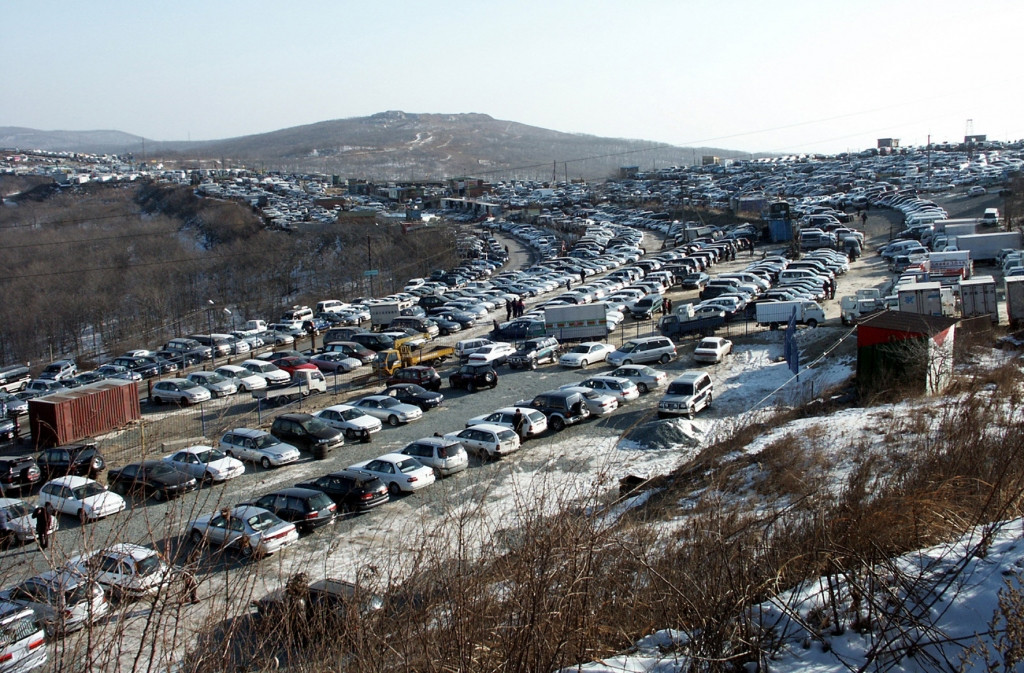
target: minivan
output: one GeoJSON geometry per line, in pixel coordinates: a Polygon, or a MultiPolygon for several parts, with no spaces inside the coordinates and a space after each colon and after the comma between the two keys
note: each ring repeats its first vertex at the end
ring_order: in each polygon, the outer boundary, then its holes
{"type": "Polygon", "coordinates": [[[660,336],[631,339],[607,356],[606,360],[610,365],[617,367],[626,364],[640,364],[654,362],[667,363],[676,357],[676,345],[667,337],[660,336]]]}
{"type": "Polygon", "coordinates": [[[389,325],[389,329],[398,329],[409,328],[421,333],[427,333],[431,338],[439,336],[439,328],[436,323],[424,317],[403,315],[393,319],[389,325]]]}
{"type": "Polygon", "coordinates": [[[981,219],[981,224],[986,225],[997,225],[999,222],[999,212],[997,208],[986,208],[981,219]]]}
{"type": "Polygon", "coordinates": [[[31,379],[30,369],[26,366],[22,365],[10,365],[0,369],[0,390],[14,393],[23,390],[31,379]]]}
{"type": "Polygon", "coordinates": [[[280,320],[281,322],[300,323],[308,320],[311,321],[314,317],[314,312],[307,306],[294,306],[289,310],[285,311],[282,315],[280,320]]]}

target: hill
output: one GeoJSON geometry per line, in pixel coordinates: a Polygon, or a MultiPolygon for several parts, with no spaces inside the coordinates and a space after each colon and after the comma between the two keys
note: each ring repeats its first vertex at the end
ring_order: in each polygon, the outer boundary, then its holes
{"type": "Polygon", "coordinates": [[[705,153],[727,158],[748,154],[719,149],[674,147],[642,140],[608,138],[560,132],[494,118],[485,114],[416,114],[391,110],[366,117],[332,120],[253,135],[203,142],[156,142],[117,132],[35,131],[31,129],[0,128],[0,146],[99,152],[132,152],[137,156],[168,161],[218,160],[270,169],[312,171],[380,179],[426,180],[465,175],[544,179],[603,178],[614,174],[622,165],[638,165],[645,168],[689,164],[705,153]]]}

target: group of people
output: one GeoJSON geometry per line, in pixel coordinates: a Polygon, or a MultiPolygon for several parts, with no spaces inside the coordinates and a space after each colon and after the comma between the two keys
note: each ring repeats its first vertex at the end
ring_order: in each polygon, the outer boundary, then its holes
{"type": "Polygon", "coordinates": [[[517,299],[506,303],[507,320],[520,317],[525,313],[525,303],[521,297],[517,299]]]}
{"type": "Polygon", "coordinates": [[[672,309],[672,302],[670,298],[664,297],[662,300],[662,304],[661,308],[663,314],[667,315],[671,313],[672,309]]]}
{"type": "Polygon", "coordinates": [[[823,290],[826,299],[834,299],[837,289],[837,283],[834,277],[823,282],[823,290]]]}

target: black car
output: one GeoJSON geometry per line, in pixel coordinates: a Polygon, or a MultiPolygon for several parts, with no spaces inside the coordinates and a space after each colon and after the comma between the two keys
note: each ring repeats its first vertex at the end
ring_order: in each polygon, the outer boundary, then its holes
{"type": "Polygon", "coordinates": [[[335,521],[337,506],[327,494],[320,490],[301,487],[293,487],[279,490],[262,496],[249,504],[268,510],[283,520],[294,523],[301,532],[310,532],[320,527],[331,524],[335,521]]]}
{"type": "Polygon", "coordinates": [[[166,500],[192,491],[198,488],[198,481],[191,475],[175,468],[164,461],[156,460],[148,460],[130,464],[108,473],[108,485],[111,490],[122,495],[132,494],[145,498],[151,496],[158,501],[166,500]]]}
{"type": "Polygon", "coordinates": [[[275,418],[269,432],[283,442],[312,453],[315,459],[325,459],[329,451],[343,445],[344,439],[341,431],[331,427],[319,419],[309,414],[303,413],[286,413],[275,418]]]}
{"type": "Polygon", "coordinates": [[[158,376],[161,372],[161,367],[155,363],[140,357],[126,356],[120,356],[113,361],[113,364],[125,367],[129,370],[137,373],[146,378],[150,378],[158,376]]]}
{"type": "Polygon", "coordinates": [[[326,493],[341,509],[342,513],[353,512],[364,512],[383,504],[389,500],[388,488],[381,479],[362,472],[347,470],[341,470],[303,483],[295,484],[296,488],[312,489],[326,493]]]}
{"type": "Polygon", "coordinates": [[[184,369],[188,367],[199,363],[202,359],[202,354],[197,351],[191,351],[187,352],[183,351],[161,350],[155,354],[160,358],[173,364],[180,369],[184,369]]]}
{"type": "Polygon", "coordinates": [[[399,383],[388,387],[382,394],[390,396],[395,398],[401,402],[419,407],[423,411],[438,407],[442,404],[444,397],[442,393],[430,391],[418,385],[411,383],[399,383]]]}
{"type": "Polygon", "coordinates": [[[158,355],[149,355],[145,356],[137,356],[140,361],[155,365],[157,366],[161,374],[165,374],[177,372],[179,368],[177,364],[165,358],[158,355]]]}
{"type": "Polygon", "coordinates": [[[497,386],[498,376],[494,368],[489,364],[466,364],[461,366],[459,370],[449,376],[449,383],[452,388],[463,388],[470,392],[474,392],[481,387],[493,388],[497,386]]]}
{"type": "Polygon", "coordinates": [[[372,332],[364,332],[351,335],[350,340],[372,351],[378,352],[389,349],[394,347],[394,340],[390,337],[383,334],[372,332]]]}
{"type": "Polygon", "coordinates": [[[14,439],[15,422],[13,417],[7,416],[0,416],[0,439],[10,440],[14,439]]]}
{"type": "Polygon", "coordinates": [[[30,488],[41,480],[41,472],[35,460],[31,455],[17,457],[8,457],[0,458],[0,493],[5,494],[9,491],[19,491],[26,487],[30,488]]]}
{"type": "Polygon", "coordinates": [[[527,341],[513,354],[508,357],[507,363],[511,369],[524,368],[534,369],[541,363],[552,363],[557,361],[561,348],[556,338],[552,337],[538,337],[527,341]]]}
{"type": "Polygon", "coordinates": [[[462,326],[460,323],[441,316],[433,315],[430,319],[437,325],[440,336],[446,336],[462,331],[462,326]]]}
{"type": "Polygon", "coordinates": [[[44,450],[36,459],[44,481],[48,481],[57,477],[72,475],[77,476],[85,476],[95,480],[106,467],[105,460],[98,450],[95,444],[69,444],[44,450]]]}
{"type": "Polygon", "coordinates": [[[394,372],[387,382],[389,386],[405,383],[409,383],[416,384],[430,391],[439,391],[441,387],[441,377],[433,367],[418,365],[416,366],[404,367],[394,372]]]}

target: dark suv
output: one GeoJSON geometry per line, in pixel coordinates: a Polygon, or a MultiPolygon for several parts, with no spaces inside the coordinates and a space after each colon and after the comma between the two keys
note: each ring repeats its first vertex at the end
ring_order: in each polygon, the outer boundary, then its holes
{"type": "Polygon", "coordinates": [[[301,532],[310,532],[320,527],[334,523],[337,506],[327,494],[317,489],[294,487],[279,490],[262,496],[251,503],[256,506],[268,510],[283,520],[293,522],[301,532]]]}
{"type": "Polygon", "coordinates": [[[30,455],[18,457],[5,457],[0,460],[0,493],[5,493],[9,490],[20,490],[26,487],[30,488],[41,480],[41,472],[34,458],[30,455]]]}
{"type": "Polygon", "coordinates": [[[307,451],[313,454],[314,458],[318,460],[325,459],[329,451],[343,445],[344,441],[342,432],[329,426],[320,419],[305,413],[289,413],[281,415],[274,419],[269,433],[283,442],[307,451]]]}
{"type": "Polygon", "coordinates": [[[394,340],[389,336],[380,333],[370,332],[363,332],[351,335],[350,340],[372,351],[378,352],[384,350],[389,349],[394,347],[394,340]]]}
{"type": "Polygon", "coordinates": [[[498,375],[491,364],[466,364],[461,366],[459,370],[449,376],[449,383],[452,388],[463,388],[472,393],[481,387],[493,388],[497,387],[498,375]]]}
{"type": "Polygon", "coordinates": [[[306,482],[295,484],[295,488],[305,488],[318,490],[328,495],[341,509],[342,513],[353,512],[365,512],[387,502],[390,497],[387,487],[381,479],[363,472],[351,470],[341,470],[306,482]]]}
{"type": "Polygon", "coordinates": [[[512,369],[521,368],[535,369],[540,364],[557,362],[560,349],[560,345],[555,337],[538,337],[527,341],[513,354],[509,356],[507,363],[512,369]]]}
{"type": "Polygon", "coordinates": [[[80,476],[96,479],[106,467],[105,460],[98,450],[95,444],[70,444],[47,449],[40,453],[37,460],[44,482],[55,478],[69,475],[80,476]]]}
{"type": "Polygon", "coordinates": [[[410,383],[418,385],[428,390],[436,392],[440,390],[441,386],[441,377],[433,367],[425,366],[411,366],[398,369],[387,381],[388,386],[404,383],[410,383]]]}
{"type": "Polygon", "coordinates": [[[531,407],[545,414],[548,420],[549,427],[556,431],[560,431],[567,426],[581,422],[589,416],[589,411],[581,394],[577,392],[564,390],[552,390],[538,395],[531,401],[518,401],[515,406],[531,407]]]}

